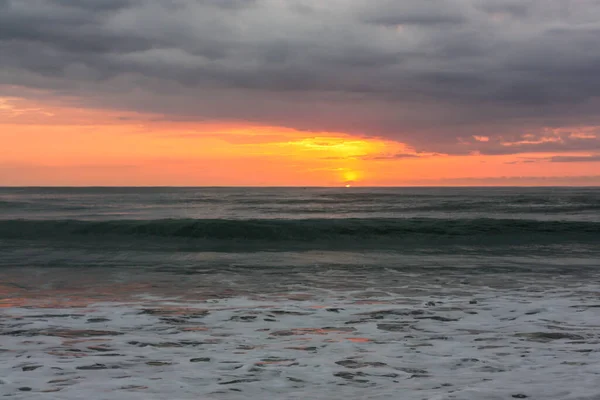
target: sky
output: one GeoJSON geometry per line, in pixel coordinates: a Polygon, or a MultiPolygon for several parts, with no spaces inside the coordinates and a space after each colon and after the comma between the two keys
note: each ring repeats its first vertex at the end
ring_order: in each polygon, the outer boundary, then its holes
{"type": "Polygon", "coordinates": [[[21,186],[221,186],[572,185],[600,185],[600,0],[67,0],[0,0],[0,185],[21,186]]]}

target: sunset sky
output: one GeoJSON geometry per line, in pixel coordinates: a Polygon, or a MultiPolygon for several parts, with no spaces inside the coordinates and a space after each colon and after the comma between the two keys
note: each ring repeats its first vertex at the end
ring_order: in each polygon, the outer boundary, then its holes
{"type": "Polygon", "coordinates": [[[446,185],[600,185],[600,0],[19,0],[0,0],[0,185],[210,185],[337,186],[446,185]]]}

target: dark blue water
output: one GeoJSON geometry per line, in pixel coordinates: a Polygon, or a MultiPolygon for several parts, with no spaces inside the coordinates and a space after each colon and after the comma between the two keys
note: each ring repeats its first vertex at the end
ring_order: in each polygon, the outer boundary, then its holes
{"type": "Polygon", "coordinates": [[[600,188],[353,188],[349,189],[294,188],[2,188],[0,194],[0,266],[73,266],[190,268],[239,266],[336,265],[367,265],[398,268],[457,267],[497,268],[596,267],[600,258],[600,188]]]}

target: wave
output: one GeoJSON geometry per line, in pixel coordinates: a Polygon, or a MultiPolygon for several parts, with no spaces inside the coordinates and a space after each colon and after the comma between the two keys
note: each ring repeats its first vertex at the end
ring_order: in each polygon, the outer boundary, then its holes
{"type": "Polygon", "coordinates": [[[35,211],[53,212],[62,211],[78,211],[90,209],[92,207],[81,204],[76,204],[60,203],[52,204],[46,200],[44,201],[10,201],[0,200],[0,211],[5,210],[14,211],[12,210],[35,211]]]}
{"type": "Polygon", "coordinates": [[[3,209],[7,209],[20,208],[24,206],[24,204],[23,202],[11,201],[4,200],[0,200],[0,210],[3,209]]]}
{"type": "Polygon", "coordinates": [[[339,247],[358,248],[364,246],[386,248],[401,246],[435,247],[446,244],[491,245],[561,244],[577,242],[584,243],[600,243],[600,223],[592,222],[544,221],[508,219],[437,219],[431,218],[377,219],[234,220],[201,220],[183,219],[90,221],[76,220],[0,220],[0,240],[65,241],[73,243],[87,240],[96,243],[114,242],[124,244],[138,240],[147,241],[159,246],[169,241],[186,241],[200,246],[209,243],[242,243],[249,245],[260,243],[262,247],[275,247],[293,243],[317,247],[339,247]]]}
{"type": "MultiPolygon", "coordinates": [[[[372,204],[363,203],[355,206],[344,205],[343,209],[339,204],[299,203],[295,207],[283,206],[278,203],[272,203],[263,202],[260,206],[252,207],[263,212],[278,212],[316,214],[330,214],[334,212],[341,214],[360,213],[380,213],[393,214],[434,212],[441,213],[485,213],[512,214],[516,213],[525,214],[543,214],[548,215],[575,214],[593,212],[600,210],[600,205],[573,205],[533,206],[523,207],[506,205],[501,207],[487,204],[475,204],[466,202],[451,204],[405,204],[401,205],[376,203],[372,204]]],[[[239,205],[239,209],[245,210],[250,209],[239,205]]]]}

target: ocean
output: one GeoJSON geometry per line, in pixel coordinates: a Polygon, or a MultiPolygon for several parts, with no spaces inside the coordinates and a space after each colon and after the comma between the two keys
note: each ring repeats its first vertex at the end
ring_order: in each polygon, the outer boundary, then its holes
{"type": "Polygon", "coordinates": [[[0,188],[0,394],[15,399],[416,399],[509,399],[513,398],[591,400],[600,396],[600,188],[0,188]]]}

